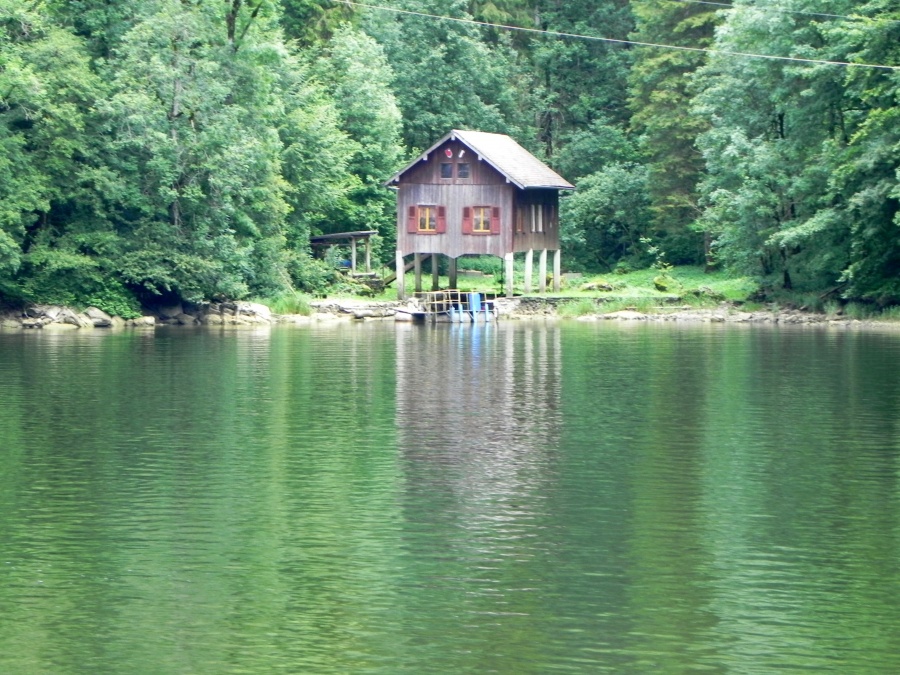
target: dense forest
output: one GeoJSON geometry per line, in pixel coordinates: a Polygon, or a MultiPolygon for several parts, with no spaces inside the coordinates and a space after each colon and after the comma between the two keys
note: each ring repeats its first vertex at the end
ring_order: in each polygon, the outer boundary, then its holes
{"type": "Polygon", "coordinates": [[[602,272],[646,266],[654,260],[723,268],[757,279],[763,288],[795,288],[883,304],[900,303],[900,106],[900,0],[361,0],[0,0],[0,300],[98,306],[119,315],[135,314],[140,304],[171,296],[191,301],[271,296],[287,290],[322,292],[332,280],[331,266],[310,255],[310,234],[377,228],[376,254],[390,261],[395,228],[393,194],[382,183],[407,160],[454,127],[510,134],[578,187],[561,208],[565,263],[573,270],[602,272]]]}

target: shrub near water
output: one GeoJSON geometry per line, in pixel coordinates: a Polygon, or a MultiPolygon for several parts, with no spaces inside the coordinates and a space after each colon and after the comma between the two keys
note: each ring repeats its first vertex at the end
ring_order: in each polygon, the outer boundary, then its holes
{"type": "Polygon", "coordinates": [[[312,314],[312,308],[309,302],[308,298],[298,293],[286,292],[269,298],[253,300],[267,306],[275,314],[283,315],[294,314],[308,316],[312,314]]]}

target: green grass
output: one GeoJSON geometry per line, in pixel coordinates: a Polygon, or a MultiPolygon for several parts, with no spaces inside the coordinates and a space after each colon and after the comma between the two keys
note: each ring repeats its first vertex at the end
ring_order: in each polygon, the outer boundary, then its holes
{"type": "MultiPolygon", "coordinates": [[[[724,300],[730,302],[743,301],[757,290],[757,286],[749,279],[732,277],[720,271],[707,273],[700,267],[676,267],[668,273],[673,281],[668,292],[661,292],[654,287],[654,279],[660,275],[660,271],[655,269],[644,269],[621,274],[595,275],[586,274],[574,280],[562,279],[560,293],[547,292],[547,296],[577,299],[588,298],[603,302],[605,311],[617,311],[606,307],[618,307],[622,309],[635,306],[656,307],[674,302],[700,308],[715,306],[724,300]],[[586,288],[591,285],[609,288],[609,290],[593,290],[586,288]]],[[[463,291],[503,292],[500,283],[502,275],[470,277],[459,274],[457,287],[463,291]]],[[[518,259],[515,271],[515,293],[521,293],[524,285],[524,265],[518,259]]],[[[396,285],[392,285],[374,298],[387,301],[396,299],[396,285]]],[[[423,290],[431,290],[430,267],[426,264],[422,280],[423,290]]],[[[411,294],[415,281],[414,272],[406,274],[406,288],[411,294]]],[[[447,276],[440,276],[440,288],[448,289],[449,281],[447,276]]],[[[483,267],[487,270],[490,266],[470,264],[470,268],[483,267]]],[[[537,286],[536,273],[532,285],[537,286]]]]}
{"type": "Polygon", "coordinates": [[[269,298],[254,299],[253,301],[266,306],[275,314],[283,315],[292,314],[297,314],[307,316],[311,315],[313,311],[308,298],[302,294],[288,291],[269,298]]]}
{"type": "Polygon", "coordinates": [[[571,318],[596,314],[601,311],[595,301],[589,298],[578,298],[565,303],[559,306],[558,311],[558,315],[562,317],[571,318]]]}
{"type": "Polygon", "coordinates": [[[598,275],[586,275],[575,281],[568,281],[558,295],[568,297],[588,297],[607,298],[626,301],[645,298],[658,304],[675,301],[697,307],[715,306],[724,300],[730,302],[743,301],[757,290],[756,284],[751,279],[731,277],[722,272],[705,273],[702,267],[678,267],[668,271],[669,283],[668,291],[662,292],[655,287],[654,280],[662,274],[658,269],[643,269],[622,274],[598,275]],[[611,290],[591,290],[590,286],[599,287],[609,287],[611,290]]]}

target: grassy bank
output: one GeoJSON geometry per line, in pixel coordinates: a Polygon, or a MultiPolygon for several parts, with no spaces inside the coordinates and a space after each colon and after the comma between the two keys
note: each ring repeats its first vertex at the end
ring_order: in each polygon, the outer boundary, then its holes
{"type": "MultiPolygon", "coordinates": [[[[771,291],[765,301],[759,300],[759,287],[753,279],[733,276],[721,271],[706,272],[702,267],[683,266],[666,270],[652,269],[637,270],[622,274],[584,275],[565,274],[561,282],[560,293],[547,293],[543,296],[569,300],[558,305],[560,314],[571,317],[629,309],[645,313],[657,313],[689,308],[699,309],[716,307],[724,303],[749,311],[790,309],[825,315],[831,318],[845,317],[850,319],[900,321],[900,307],[879,308],[873,304],[845,301],[816,292],[771,291]]],[[[503,292],[502,261],[464,259],[456,282],[459,290],[477,292],[503,292]]],[[[312,298],[299,294],[287,293],[275,298],[259,298],[254,300],[266,305],[276,314],[310,314],[312,298]]],[[[396,285],[365,299],[387,302],[396,300],[396,285]]],[[[524,267],[519,260],[515,272],[515,290],[520,295],[524,286],[524,267]]],[[[431,287],[430,269],[427,264],[422,279],[424,290],[431,287]]],[[[415,276],[411,272],[406,275],[406,287],[410,292],[414,288],[415,276]]],[[[361,297],[343,292],[328,295],[334,299],[361,297]]],[[[449,288],[449,277],[440,275],[440,288],[449,288]]],[[[532,284],[537,285],[536,274],[532,284]]]]}

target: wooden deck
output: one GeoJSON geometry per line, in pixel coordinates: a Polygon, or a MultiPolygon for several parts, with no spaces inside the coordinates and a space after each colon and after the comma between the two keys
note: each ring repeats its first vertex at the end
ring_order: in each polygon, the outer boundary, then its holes
{"type": "Polygon", "coordinates": [[[418,311],[405,311],[398,315],[399,320],[426,321],[437,323],[467,323],[493,321],[497,315],[495,303],[500,294],[494,293],[473,292],[452,289],[448,290],[416,293],[415,296],[420,302],[422,309],[418,311]]]}

